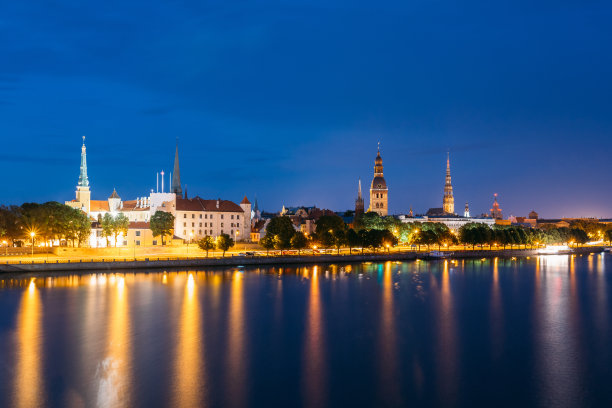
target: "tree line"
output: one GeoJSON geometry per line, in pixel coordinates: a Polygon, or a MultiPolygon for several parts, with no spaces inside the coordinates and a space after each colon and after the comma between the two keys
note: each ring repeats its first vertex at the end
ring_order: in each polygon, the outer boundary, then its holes
{"type": "Polygon", "coordinates": [[[0,206],[0,239],[14,246],[22,245],[24,241],[32,240],[31,233],[34,233],[33,241],[41,242],[46,246],[51,240],[64,240],[75,246],[80,246],[87,242],[91,229],[91,223],[86,214],[79,210],[60,203],[51,201],[42,204],[34,203],[25,203],[20,206],[0,206]]]}
{"type": "Polygon", "coordinates": [[[445,224],[433,222],[422,222],[405,223],[391,216],[383,217],[370,211],[355,218],[353,228],[349,228],[340,216],[332,215],[321,216],[316,223],[315,232],[309,236],[297,230],[289,217],[279,216],[271,219],[267,227],[265,236],[260,239],[259,244],[267,251],[274,249],[282,251],[290,249],[301,251],[307,248],[334,248],[339,252],[341,247],[368,249],[375,251],[380,248],[389,248],[399,244],[440,248],[455,245],[463,245],[468,247],[484,246],[506,248],[552,244],[584,244],[589,241],[602,239],[612,242],[612,227],[593,221],[576,220],[567,227],[557,227],[553,224],[544,225],[538,228],[530,228],[519,226],[490,225],[479,223],[467,223],[456,232],[451,231],[445,224]]]}

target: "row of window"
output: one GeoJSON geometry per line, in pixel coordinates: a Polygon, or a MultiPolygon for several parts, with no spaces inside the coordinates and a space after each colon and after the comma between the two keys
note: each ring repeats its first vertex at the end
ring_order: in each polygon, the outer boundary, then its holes
{"type": "MultiPolygon", "coordinates": [[[[204,214],[204,219],[213,219],[213,214],[204,214]]],[[[233,215],[232,213],[231,218],[232,220],[235,216],[236,217],[235,219],[241,219],[239,215],[233,215]]],[[[224,214],[220,214],[220,218],[223,219],[224,219],[224,214]]],[[[191,214],[191,218],[193,219],[195,218],[195,214],[191,214]]],[[[203,219],[202,214],[199,214],[199,219],[203,219]]],[[[187,214],[185,212],[183,218],[187,218],[187,214]]]]}
{"type": "Polygon", "coordinates": [[[384,193],[375,193],[375,198],[384,198],[384,193]]]}
{"type": "MultiPolygon", "coordinates": [[[[241,224],[237,223],[231,223],[231,227],[234,227],[239,228],[241,224]]],[[[209,227],[208,223],[204,222],[204,227],[209,227]]],[[[195,223],[193,221],[191,224],[191,227],[195,227],[195,223]]],[[[185,221],[182,226],[187,227],[187,223],[185,221]]],[[[201,227],[203,226],[201,222],[199,223],[199,227],[201,227]]],[[[224,225],[224,223],[220,223],[220,226],[223,227],[224,225]]],[[[214,224],[210,223],[210,227],[213,227],[213,225],[214,224]]],[[[138,234],[140,233],[138,230],[137,235],[137,236],[141,236],[138,234]]]]}
{"type": "MultiPolygon", "coordinates": [[[[204,230],[203,233],[212,236],[213,234],[213,230],[207,231],[209,230],[204,230]]],[[[188,233],[187,230],[184,230],[183,233],[184,236],[187,236],[188,233]]],[[[198,236],[202,236],[202,230],[198,230],[198,236]]],[[[230,232],[230,236],[233,236],[234,234],[234,230],[231,230],[230,232]]],[[[195,236],[195,231],[193,230],[191,230],[191,234],[194,234],[195,236]]],[[[222,234],[225,232],[222,229],[220,233],[222,234]]],[[[155,240],[153,245],[156,245],[155,240]]]]}

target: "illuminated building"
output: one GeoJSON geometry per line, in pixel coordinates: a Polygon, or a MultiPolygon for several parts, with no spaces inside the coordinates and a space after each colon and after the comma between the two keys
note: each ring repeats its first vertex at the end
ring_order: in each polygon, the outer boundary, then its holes
{"type": "Polygon", "coordinates": [[[492,218],[497,219],[501,219],[503,218],[502,211],[497,200],[497,193],[495,193],[494,196],[494,200],[492,208],[490,210],[490,214],[492,218]]]}
{"type": "Polygon", "coordinates": [[[178,150],[178,143],[175,150],[174,173],[170,175],[171,192],[164,191],[164,171],[158,174],[156,190],[152,190],[148,196],[139,197],[134,200],[123,201],[115,188],[107,200],[91,200],[86,161],[86,149],[83,137],[80,173],[75,200],[67,201],[66,205],[79,209],[88,214],[94,224],[89,242],[92,247],[106,246],[107,241],[101,234],[99,223],[105,214],[117,215],[124,214],[131,223],[126,237],[118,237],[116,245],[156,245],[162,243],[143,231],[149,228],[150,217],[157,211],[171,212],[175,218],[175,236],[185,240],[197,239],[206,235],[216,237],[221,234],[229,234],[234,240],[250,240],[251,224],[251,204],[245,196],[240,204],[221,199],[207,200],[197,197],[190,199],[183,195],[183,189],[181,185],[178,150]],[[161,192],[159,182],[159,174],[161,174],[161,192]]]}
{"type": "Polygon", "coordinates": [[[377,155],[375,160],[374,175],[370,190],[370,205],[368,211],[377,213],[382,216],[386,216],[388,213],[388,188],[383,173],[383,162],[380,153],[380,145],[379,143],[377,155]]]}
{"type": "Polygon", "coordinates": [[[447,162],[445,182],[444,192],[443,199],[443,210],[445,214],[454,214],[454,201],[453,190],[451,182],[450,163],[449,153],[447,153],[447,162]]]}

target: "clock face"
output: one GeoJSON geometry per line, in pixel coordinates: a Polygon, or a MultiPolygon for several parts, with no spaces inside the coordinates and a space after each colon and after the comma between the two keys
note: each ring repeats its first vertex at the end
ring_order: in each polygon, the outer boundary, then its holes
{"type": "Polygon", "coordinates": [[[383,186],[380,184],[378,184],[378,188],[381,188],[383,186]]]}

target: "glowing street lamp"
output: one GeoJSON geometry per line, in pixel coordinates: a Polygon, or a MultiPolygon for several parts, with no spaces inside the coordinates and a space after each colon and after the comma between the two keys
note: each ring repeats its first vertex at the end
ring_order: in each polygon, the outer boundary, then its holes
{"type": "Polygon", "coordinates": [[[3,241],[3,245],[5,246],[5,255],[8,255],[8,246],[7,241],[3,241]]]}
{"type": "Polygon", "coordinates": [[[35,235],[36,235],[34,231],[32,231],[30,232],[31,240],[31,248],[32,246],[31,252],[33,258],[34,252],[34,239],[35,235]]]}

